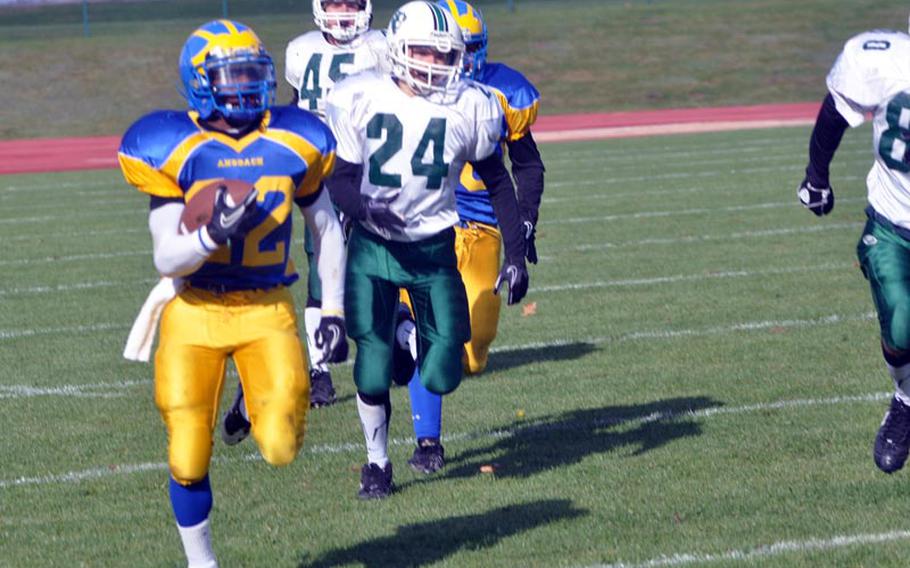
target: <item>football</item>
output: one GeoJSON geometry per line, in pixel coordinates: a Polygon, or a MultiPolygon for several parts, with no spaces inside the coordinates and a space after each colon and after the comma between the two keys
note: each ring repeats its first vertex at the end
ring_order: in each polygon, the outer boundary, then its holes
{"type": "Polygon", "coordinates": [[[242,203],[253,190],[254,186],[248,182],[240,180],[225,179],[213,182],[205,186],[194,194],[186,204],[180,220],[180,232],[185,233],[190,233],[205,225],[211,220],[216,192],[220,187],[224,187],[234,204],[242,203]]]}

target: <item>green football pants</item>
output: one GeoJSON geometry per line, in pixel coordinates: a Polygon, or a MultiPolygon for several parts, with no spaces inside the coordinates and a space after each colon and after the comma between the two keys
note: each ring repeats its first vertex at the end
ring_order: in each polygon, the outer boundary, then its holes
{"type": "Polygon", "coordinates": [[[857,246],[857,253],[863,273],[869,281],[873,298],[878,314],[882,340],[890,348],[897,351],[910,351],[910,239],[900,234],[900,230],[873,212],[872,212],[857,246]]]}
{"type": "Polygon", "coordinates": [[[464,343],[470,339],[470,325],[466,294],[457,266],[454,243],[454,232],[451,228],[422,241],[406,243],[386,240],[369,232],[355,223],[349,242],[346,272],[345,309],[349,336],[356,342],[357,348],[354,370],[354,380],[359,391],[369,395],[380,395],[388,391],[391,383],[394,334],[400,287],[406,289],[411,299],[417,330],[421,382],[429,391],[444,395],[458,387],[462,377],[462,351],[464,343]]]}

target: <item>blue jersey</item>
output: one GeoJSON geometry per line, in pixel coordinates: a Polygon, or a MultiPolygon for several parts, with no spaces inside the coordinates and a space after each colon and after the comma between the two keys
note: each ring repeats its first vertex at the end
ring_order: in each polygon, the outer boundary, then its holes
{"type": "Polygon", "coordinates": [[[333,170],[335,155],[335,139],[327,127],[314,115],[293,107],[274,107],[264,115],[260,127],[238,139],[201,127],[196,112],[158,111],[145,116],[132,125],[123,137],[118,157],[125,179],[140,191],[156,197],[188,200],[200,189],[218,180],[235,179],[254,184],[258,191],[257,214],[245,236],[231,241],[214,252],[199,269],[186,278],[191,286],[230,290],[265,289],[292,283],[299,278],[289,257],[292,232],[292,206],[295,200],[303,205],[314,201],[321,190],[321,182],[333,170]]]}
{"type": "MultiPolygon", "coordinates": [[[[487,63],[473,79],[486,86],[497,96],[503,109],[506,125],[503,141],[517,141],[527,134],[537,117],[540,95],[532,83],[517,71],[502,63],[487,63]]],[[[474,221],[492,225],[498,225],[493,209],[489,193],[469,162],[462,172],[459,185],[456,191],[458,213],[461,221],[474,221]]],[[[497,152],[502,152],[502,145],[497,152]]]]}

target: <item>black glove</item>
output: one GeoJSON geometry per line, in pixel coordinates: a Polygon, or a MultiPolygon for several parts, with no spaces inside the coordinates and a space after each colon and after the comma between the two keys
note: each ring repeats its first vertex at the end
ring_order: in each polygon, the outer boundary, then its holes
{"type": "Polygon", "coordinates": [[[348,356],[348,347],[345,323],[343,318],[338,316],[323,316],[320,321],[319,325],[314,334],[314,342],[317,348],[322,351],[322,358],[317,364],[330,363],[340,363],[345,361],[348,356]]]}
{"type": "Polygon", "coordinates": [[[227,189],[222,186],[217,191],[215,198],[211,220],[206,226],[209,237],[219,245],[224,245],[230,238],[243,235],[245,230],[248,230],[248,221],[255,213],[257,208],[255,204],[257,198],[258,190],[253,190],[242,203],[235,205],[228,194],[227,189]]]}
{"type": "Polygon", "coordinates": [[[538,262],[535,240],[536,233],[536,229],[533,223],[528,220],[523,220],[523,227],[525,232],[526,254],[527,261],[536,265],[538,262]]]}
{"type": "Polygon", "coordinates": [[[494,286],[494,294],[498,294],[501,286],[505,281],[509,288],[507,304],[512,305],[516,304],[524,298],[527,292],[529,284],[529,275],[523,258],[517,262],[507,260],[503,265],[494,286]]]}
{"type": "Polygon", "coordinates": [[[801,204],[817,216],[821,216],[829,214],[833,210],[834,204],[834,193],[832,188],[815,188],[806,177],[798,188],[797,195],[801,204]]]}
{"type": "Polygon", "coordinates": [[[400,233],[406,225],[405,220],[396,213],[392,211],[390,205],[397,199],[400,194],[396,194],[393,198],[371,198],[367,196],[362,196],[362,215],[361,220],[369,222],[381,230],[391,233],[400,233]]]}

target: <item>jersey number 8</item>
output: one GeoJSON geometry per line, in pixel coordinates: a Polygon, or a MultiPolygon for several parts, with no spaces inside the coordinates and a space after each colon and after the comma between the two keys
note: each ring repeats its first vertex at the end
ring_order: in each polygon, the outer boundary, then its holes
{"type": "Polygon", "coordinates": [[[886,110],[886,117],[888,128],[882,133],[879,144],[879,153],[886,164],[891,169],[906,173],[910,171],[910,161],[908,161],[908,141],[910,141],[910,93],[900,93],[891,100],[886,110]]]}

